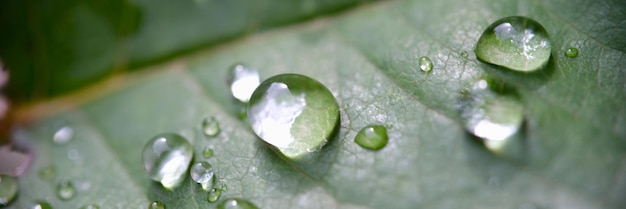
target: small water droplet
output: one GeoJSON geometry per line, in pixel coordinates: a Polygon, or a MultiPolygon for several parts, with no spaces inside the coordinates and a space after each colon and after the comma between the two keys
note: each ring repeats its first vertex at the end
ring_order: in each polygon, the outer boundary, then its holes
{"type": "Polygon", "coordinates": [[[35,204],[28,208],[33,209],[52,209],[51,205],[47,202],[41,201],[37,201],[39,202],[35,202],[35,204]]]}
{"type": "Polygon", "coordinates": [[[321,83],[306,76],[295,74],[282,74],[267,79],[253,92],[248,108],[248,121],[256,135],[261,139],[277,148],[281,153],[290,158],[296,158],[312,151],[316,151],[326,144],[329,138],[334,132],[339,120],[339,107],[332,93],[321,83]]]}
{"type": "Polygon", "coordinates": [[[419,58],[419,66],[422,71],[427,72],[431,71],[433,67],[433,64],[430,58],[426,56],[421,56],[423,57],[419,58]]]}
{"type": "Polygon", "coordinates": [[[1,174],[0,177],[0,206],[4,206],[9,204],[15,197],[18,191],[18,182],[16,178],[12,176],[1,174]]]}
{"type": "Polygon", "coordinates": [[[217,201],[220,197],[222,193],[222,190],[220,189],[214,188],[210,190],[207,196],[207,201],[213,203],[217,201]]]}
{"type": "Polygon", "coordinates": [[[493,151],[499,151],[511,136],[517,133],[523,121],[523,107],[517,98],[511,96],[495,94],[489,87],[489,83],[484,80],[480,80],[469,90],[462,93],[458,107],[461,117],[464,122],[466,130],[478,137],[484,140],[486,147],[493,151]]]}
{"type": "Polygon", "coordinates": [[[38,173],[39,177],[44,180],[48,180],[48,181],[53,179],[55,175],[55,170],[53,166],[48,166],[40,169],[38,173]]]}
{"type": "Polygon", "coordinates": [[[152,201],[154,202],[150,203],[149,209],[165,209],[165,205],[162,202],[158,201],[152,201]]]}
{"type": "Polygon", "coordinates": [[[92,204],[88,205],[86,205],[80,208],[83,209],[99,209],[99,206],[92,204]]]}
{"type": "Polygon", "coordinates": [[[71,127],[67,126],[64,126],[55,132],[53,136],[53,142],[57,144],[64,144],[68,142],[72,139],[74,135],[74,131],[71,127]]]}
{"type": "Polygon", "coordinates": [[[259,85],[260,81],[260,77],[256,69],[254,69],[241,64],[234,64],[230,69],[228,80],[228,83],[233,97],[244,103],[248,102],[251,96],[254,91],[259,85]]]}
{"type": "Polygon", "coordinates": [[[467,58],[468,56],[468,52],[466,51],[462,51],[460,54],[462,57],[467,58]]]}
{"type": "Polygon", "coordinates": [[[524,17],[514,16],[500,19],[489,26],[482,34],[476,46],[475,52],[478,59],[484,62],[505,67],[514,71],[531,72],[542,68],[548,63],[551,53],[551,44],[547,32],[542,25],[534,20],[524,17]]]}
{"type": "Polygon", "coordinates": [[[213,156],[214,150],[212,148],[208,147],[207,147],[203,150],[202,154],[204,158],[209,158],[213,156]]]}
{"type": "Polygon", "coordinates": [[[202,187],[205,191],[209,191],[213,186],[215,180],[214,175],[214,171],[210,163],[204,162],[199,162],[192,165],[190,172],[191,177],[193,181],[201,185],[202,187]]]}
{"type": "Polygon", "coordinates": [[[220,129],[219,122],[215,119],[216,118],[211,116],[206,118],[202,121],[202,128],[205,135],[210,137],[214,137],[218,135],[220,131],[220,129]]]}
{"type": "Polygon", "coordinates": [[[216,207],[219,209],[257,209],[259,208],[252,203],[246,200],[240,199],[234,198],[236,199],[229,199],[222,202],[216,207]]]}
{"type": "Polygon", "coordinates": [[[193,149],[190,143],[183,137],[177,134],[169,133],[163,133],[165,134],[160,134],[150,139],[145,146],[143,150],[143,163],[145,170],[151,179],[160,183],[167,189],[172,189],[177,187],[184,180],[184,176],[188,168],[193,156],[193,149]]]}
{"type": "Polygon", "coordinates": [[[379,150],[386,146],[388,141],[387,130],[383,125],[367,125],[359,131],[355,137],[354,141],[360,146],[367,149],[374,150],[379,150]]]}
{"type": "Polygon", "coordinates": [[[577,57],[578,53],[579,53],[577,48],[571,47],[569,48],[565,51],[565,55],[570,58],[574,58],[577,57]]]}
{"type": "Polygon", "coordinates": [[[57,184],[57,196],[62,200],[68,200],[72,198],[76,195],[76,190],[72,183],[69,181],[62,181],[57,184]]]}

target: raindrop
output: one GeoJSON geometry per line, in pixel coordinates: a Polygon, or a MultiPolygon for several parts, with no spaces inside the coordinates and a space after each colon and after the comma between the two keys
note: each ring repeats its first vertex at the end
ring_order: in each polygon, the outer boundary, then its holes
{"type": "Polygon", "coordinates": [[[267,79],[253,92],[248,108],[248,121],[256,135],[261,139],[277,148],[281,153],[290,158],[296,158],[310,152],[314,152],[321,149],[326,143],[335,130],[339,121],[339,107],[331,92],[319,82],[306,76],[295,74],[282,74],[267,79]]]}
{"type": "Polygon", "coordinates": [[[57,196],[62,200],[68,200],[72,198],[76,195],[76,190],[72,183],[68,181],[62,181],[57,184],[57,196]]]}
{"type": "Polygon", "coordinates": [[[202,122],[202,129],[205,135],[210,137],[214,137],[218,135],[220,131],[220,129],[219,122],[213,117],[206,117],[202,122]]]}
{"type": "Polygon", "coordinates": [[[99,209],[99,206],[92,204],[84,206],[80,209],[99,209]]]}
{"type": "Polygon", "coordinates": [[[55,132],[53,136],[53,142],[57,144],[64,144],[68,142],[72,139],[74,135],[74,131],[71,127],[67,126],[64,126],[55,132]]]}
{"type": "Polygon", "coordinates": [[[29,208],[32,209],[52,209],[51,205],[48,203],[43,201],[39,201],[37,202],[29,208]]]}
{"type": "Polygon", "coordinates": [[[240,199],[234,198],[236,199],[229,199],[222,202],[216,207],[219,209],[259,209],[254,204],[246,200],[240,199]]]}
{"type": "Polygon", "coordinates": [[[0,177],[0,206],[4,206],[9,204],[15,197],[18,191],[18,182],[16,178],[12,176],[1,174],[0,177]]]}
{"type": "Polygon", "coordinates": [[[462,51],[460,54],[462,57],[467,58],[468,56],[468,52],[466,51],[462,51]]]}
{"type": "Polygon", "coordinates": [[[500,151],[509,138],[516,133],[517,133],[523,121],[523,107],[517,98],[507,95],[501,95],[497,94],[490,89],[489,84],[486,80],[480,80],[469,90],[462,93],[458,107],[463,122],[467,131],[484,140],[485,145],[492,151],[500,151]]]}
{"type": "Polygon", "coordinates": [[[427,72],[431,71],[433,67],[433,64],[430,58],[426,56],[422,56],[424,57],[419,58],[419,66],[422,71],[427,72]]]}
{"type": "Polygon", "coordinates": [[[255,69],[245,66],[242,64],[236,64],[231,67],[229,72],[228,83],[233,97],[242,102],[247,103],[255,89],[259,86],[260,81],[260,77],[258,73],[255,69]]]}
{"type": "Polygon", "coordinates": [[[514,16],[500,19],[489,26],[482,34],[476,46],[475,52],[477,57],[481,61],[500,66],[516,71],[529,72],[540,69],[548,63],[551,53],[551,44],[547,32],[542,25],[534,20],[524,17],[514,16]]]}
{"type": "Polygon", "coordinates": [[[215,180],[214,176],[214,172],[212,167],[210,163],[204,162],[199,162],[192,165],[190,172],[191,177],[193,181],[201,185],[202,187],[205,191],[209,191],[213,186],[215,180]]]}
{"type": "Polygon", "coordinates": [[[354,141],[359,145],[364,148],[372,150],[379,150],[386,146],[388,141],[387,130],[384,126],[380,125],[368,125],[363,128],[359,131],[355,137],[354,141]]]}
{"type": "Polygon", "coordinates": [[[571,47],[569,48],[565,51],[565,55],[570,58],[574,58],[577,57],[578,53],[579,53],[577,48],[571,47]]]}
{"type": "Polygon", "coordinates": [[[165,209],[165,205],[162,202],[158,201],[152,201],[154,202],[150,203],[149,209],[165,209]]]}
{"type": "Polygon", "coordinates": [[[146,172],[152,180],[159,182],[167,189],[172,189],[177,187],[184,180],[184,176],[188,168],[193,156],[193,149],[190,143],[180,135],[171,133],[164,133],[154,137],[148,141],[143,150],[143,164],[146,172]]]}
{"type": "Polygon", "coordinates": [[[213,156],[214,150],[212,148],[208,147],[207,147],[203,150],[202,154],[204,158],[209,158],[213,156]]]}

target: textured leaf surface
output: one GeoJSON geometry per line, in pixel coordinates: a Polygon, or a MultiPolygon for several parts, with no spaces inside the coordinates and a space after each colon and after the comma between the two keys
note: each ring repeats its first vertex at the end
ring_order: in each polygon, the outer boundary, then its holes
{"type": "Polygon", "coordinates": [[[163,132],[179,132],[195,144],[196,160],[202,160],[201,151],[208,146],[214,147],[215,155],[209,159],[228,188],[221,198],[244,198],[263,208],[618,208],[625,204],[626,184],[626,82],[625,2],[621,1],[495,1],[415,1],[379,2],[333,17],[316,20],[302,25],[267,32],[227,45],[174,60],[133,77],[116,90],[69,111],[52,116],[17,131],[15,137],[31,140],[36,154],[35,164],[20,181],[21,191],[16,207],[21,208],[35,200],[49,200],[56,208],[69,208],[91,203],[107,208],[145,208],[151,200],[161,200],[170,208],[211,208],[216,206],[206,201],[206,193],[188,179],[182,187],[174,191],[163,190],[146,176],[141,165],[141,148],[150,137],[163,132]],[[304,162],[290,162],[281,158],[253,135],[245,123],[237,119],[237,111],[225,85],[226,69],[234,63],[242,61],[258,69],[264,78],[281,73],[299,73],[318,79],[334,93],[341,108],[341,126],[338,134],[315,159],[304,162]],[[525,126],[519,137],[521,154],[499,156],[489,153],[464,131],[455,108],[460,91],[484,76],[495,77],[516,88],[525,107],[525,126]],[[477,62],[473,53],[474,45],[484,28],[499,18],[513,15],[528,16],[543,24],[552,38],[553,48],[552,60],[546,69],[532,74],[515,73],[477,62]],[[378,152],[362,149],[352,141],[358,130],[370,123],[388,124],[389,144],[378,152]],[[63,179],[71,179],[80,190],[74,200],[62,201],[55,196],[53,183],[63,179]],[[217,138],[206,138],[200,131],[201,119],[213,115],[221,122],[222,130],[217,138]],[[52,144],[51,136],[61,125],[69,125],[77,131],[74,140],[66,145],[52,144]],[[37,170],[50,165],[58,169],[55,181],[48,182],[37,177],[37,170]],[[429,56],[435,65],[427,75],[419,70],[417,63],[420,56],[429,56]],[[572,45],[580,50],[578,58],[567,58],[562,53],[572,45]],[[466,59],[460,55],[462,51],[470,52],[466,59]]]}

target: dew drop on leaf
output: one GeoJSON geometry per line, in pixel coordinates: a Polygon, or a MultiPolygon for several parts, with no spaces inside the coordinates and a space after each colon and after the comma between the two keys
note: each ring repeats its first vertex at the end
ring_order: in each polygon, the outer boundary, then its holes
{"type": "Polygon", "coordinates": [[[359,131],[355,137],[354,141],[360,146],[366,149],[375,150],[379,150],[385,147],[388,141],[387,130],[385,126],[379,125],[367,125],[359,131]]]}
{"type": "Polygon", "coordinates": [[[516,71],[527,72],[535,71],[542,68],[548,63],[551,53],[551,43],[547,32],[541,24],[529,18],[517,16],[513,16],[500,19],[490,25],[481,35],[475,49],[476,56],[481,61],[500,66],[516,71]]]}
{"type": "Polygon", "coordinates": [[[41,201],[39,201],[29,207],[29,209],[52,209],[51,205],[47,202],[41,201]]]}
{"type": "Polygon", "coordinates": [[[430,58],[426,56],[421,56],[423,57],[419,58],[419,66],[422,71],[427,72],[431,71],[433,67],[433,64],[430,58]]]}
{"type": "Polygon", "coordinates": [[[204,158],[209,158],[213,156],[214,150],[212,148],[208,147],[207,147],[203,150],[202,154],[204,158]]]}
{"type": "Polygon", "coordinates": [[[4,206],[9,204],[15,197],[17,195],[18,189],[18,182],[16,178],[12,176],[2,174],[1,176],[0,174],[0,206],[4,206]]]}
{"type": "Polygon", "coordinates": [[[165,205],[162,202],[158,201],[153,201],[151,204],[150,202],[149,209],[165,209],[165,205]]]}
{"type": "Polygon", "coordinates": [[[210,117],[205,118],[202,122],[202,128],[203,132],[206,136],[213,137],[217,136],[219,134],[220,130],[219,122],[217,121],[215,117],[210,116],[210,117]]]}
{"type": "Polygon", "coordinates": [[[53,136],[53,142],[57,144],[64,144],[68,142],[72,139],[74,135],[74,129],[68,126],[64,126],[56,131],[53,136]]]}
{"type": "Polygon", "coordinates": [[[462,57],[467,58],[468,56],[468,52],[466,51],[462,51],[460,54],[462,57]]]}
{"type": "Polygon", "coordinates": [[[217,209],[257,209],[259,208],[252,203],[246,200],[240,199],[234,198],[236,199],[229,199],[224,201],[219,204],[218,203],[217,209]]]}
{"type": "Polygon", "coordinates": [[[227,80],[232,96],[238,100],[244,103],[248,102],[253,92],[258,86],[260,82],[260,77],[258,72],[254,69],[249,67],[242,64],[234,64],[230,69],[229,74],[227,80]]]}
{"type": "Polygon", "coordinates": [[[143,164],[146,172],[152,180],[159,182],[167,189],[173,189],[180,185],[183,180],[193,156],[193,149],[190,143],[183,137],[177,134],[171,133],[164,133],[154,137],[147,142],[143,150],[143,164]]]}
{"type": "Polygon", "coordinates": [[[501,149],[511,136],[518,132],[523,121],[523,107],[517,98],[507,95],[501,95],[497,94],[490,89],[489,84],[486,80],[480,80],[472,86],[469,90],[462,92],[458,105],[460,116],[464,123],[465,129],[477,137],[482,138],[486,147],[492,151],[497,152],[501,149]]]}
{"type": "Polygon", "coordinates": [[[339,120],[339,107],[333,95],[323,84],[309,77],[296,74],[282,74],[270,78],[262,82],[254,92],[250,100],[247,118],[255,134],[267,143],[275,147],[288,158],[296,158],[307,153],[318,151],[323,147],[334,132],[339,120]]]}
{"type": "Polygon", "coordinates": [[[76,195],[76,190],[73,184],[69,181],[62,181],[58,183],[56,188],[57,196],[62,200],[68,200],[72,198],[76,195]]]}
{"type": "Polygon", "coordinates": [[[569,57],[570,58],[574,58],[578,56],[578,49],[573,47],[568,48],[565,52],[565,56],[569,57]]]}
{"type": "Polygon", "coordinates": [[[213,187],[215,179],[214,176],[214,172],[213,168],[210,163],[204,162],[199,162],[192,165],[190,171],[190,175],[193,181],[201,185],[202,187],[205,191],[209,191],[213,187]]]}
{"type": "Polygon", "coordinates": [[[222,191],[222,190],[218,188],[214,188],[210,190],[207,196],[207,201],[213,203],[217,201],[221,197],[222,191]]]}

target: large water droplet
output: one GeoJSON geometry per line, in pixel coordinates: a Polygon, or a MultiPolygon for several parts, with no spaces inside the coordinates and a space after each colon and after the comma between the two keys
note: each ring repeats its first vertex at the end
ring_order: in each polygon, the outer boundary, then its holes
{"type": "Polygon", "coordinates": [[[524,17],[515,16],[508,17],[498,20],[489,26],[482,34],[476,46],[475,52],[478,59],[485,62],[505,67],[512,70],[526,72],[534,71],[542,68],[548,63],[551,53],[551,44],[547,32],[542,25],[534,20],[524,17]]]}
{"type": "Polygon", "coordinates": [[[433,64],[430,58],[426,56],[422,56],[424,57],[419,58],[419,66],[422,71],[427,72],[431,71],[433,67],[433,64]]]}
{"type": "Polygon", "coordinates": [[[39,201],[37,202],[33,205],[28,208],[32,209],[52,209],[51,205],[47,202],[41,201],[39,201]]]}
{"type": "Polygon", "coordinates": [[[153,201],[151,204],[150,202],[149,209],[165,209],[165,205],[162,202],[158,201],[153,201]]]}
{"type": "Polygon", "coordinates": [[[57,196],[62,200],[68,200],[72,198],[76,195],[76,190],[72,183],[69,181],[62,181],[57,184],[57,196]]]}
{"type": "Polygon", "coordinates": [[[229,73],[228,82],[233,97],[244,103],[248,102],[251,96],[254,91],[259,85],[260,81],[260,77],[258,73],[255,69],[245,66],[241,64],[236,64],[232,66],[229,73]]]}
{"type": "Polygon", "coordinates": [[[188,168],[193,156],[193,149],[190,143],[180,135],[171,133],[164,133],[154,137],[148,141],[143,150],[143,164],[147,173],[152,180],[159,182],[167,189],[172,189],[180,185],[188,168]]]}
{"type": "Polygon", "coordinates": [[[523,107],[517,98],[512,96],[495,94],[489,87],[489,83],[485,80],[480,80],[468,91],[463,93],[459,101],[459,109],[460,115],[464,122],[466,130],[478,137],[484,140],[486,146],[493,151],[498,151],[506,142],[511,136],[517,133],[523,121],[523,107]]]}
{"type": "Polygon", "coordinates": [[[354,141],[359,145],[364,148],[372,150],[378,150],[382,149],[386,145],[388,141],[387,130],[384,126],[380,125],[368,125],[360,130],[355,137],[354,141]]]}
{"type": "Polygon", "coordinates": [[[68,142],[73,138],[74,134],[74,129],[68,126],[64,126],[55,132],[53,136],[53,142],[59,144],[63,144],[68,142]]]}
{"type": "Polygon", "coordinates": [[[306,76],[294,74],[282,74],[267,79],[253,92],[248,108],[248,120],[254,132],[264,141],[276,147],[287,157],[294,158],[301,156],[306,153],[316,151],[325,145],[337,126],[339,119],[339,107],[331,92],[319,82],[306,76]]]}
{"type": "Polygon", "coordinates": [[[0,206],[7,205],[14,199],[18,191],[18,183],[16,178],[11,176],[2,174],[1,176],[0,174],[0,206]]]}
{"type": "Polygon", "coordinates": [[[229,199],[222,202],[216,207],[219,209],[259,209],[254,204],[246,200],[240,199],[235,199],[229,199]]]}
{"type": "Polygon", "coordinates": [[[565,52],[565,55],[570,58],[574,58],[577,57],[578,53],[578,49],[573,47],[568,48],[565,52]]]}
{"type": "Polygon", "coordinates": [[[190,170],[190,174],[193,181],[201,185],[202,187],[205,191],[209,191],[213,186],[215,180],[214,175],[214,171],[212,167],[209,163],[205,162],[200,162],[193,164],[190,170]]]}
{"type": "Polygon", "coordinates": [[[86,205],[80,208],[83,209],[99,209],[99,206],[92,204],[88,205],[86,205]]]}

